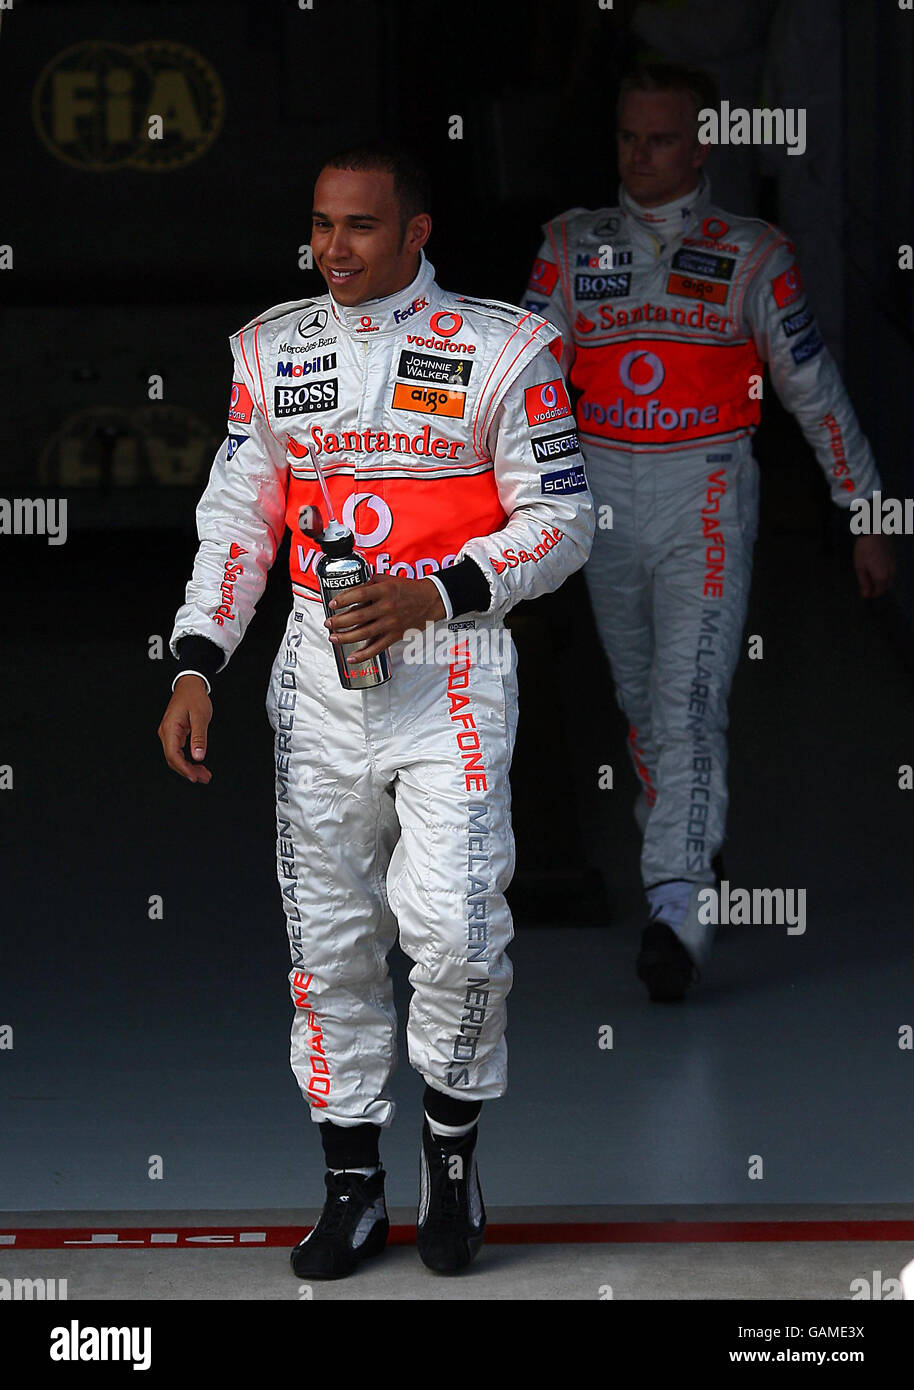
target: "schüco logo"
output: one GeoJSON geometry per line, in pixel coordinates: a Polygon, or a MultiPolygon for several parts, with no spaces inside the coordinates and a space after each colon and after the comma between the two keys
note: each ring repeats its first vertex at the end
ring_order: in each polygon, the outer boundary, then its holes
{"type": "Polygon", "coordinates": [[[203,155],[211,147],[223,124],[225,101],[221,80],[209,62],[193,49],[170,41],[150,40],[130,46],[95,40],[81,42],[56,55],[39,76],[33,95],[33,119],[40,137],[52,154],[72,166],[85,170],[104,171],[124,168],[163,173],[184,166],[203,155]],[[151,117],[161,117],[161,138],[152,138],[151,117]]]}

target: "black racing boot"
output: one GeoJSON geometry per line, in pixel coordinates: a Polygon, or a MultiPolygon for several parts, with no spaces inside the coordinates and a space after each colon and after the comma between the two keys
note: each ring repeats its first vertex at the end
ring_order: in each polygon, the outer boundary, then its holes
{"type": "Polygon", "coordinates": [[[384,1195],[385,1171],[381,1168],[369,1177],[356,1173],[327,1171],[325,1178],[327,1196],[321,1216],[316,1226],[291,1252],[291,1264],[296,1275],[302,1278],[337,1279],[351,1275],[361,1261],[384,1250],[389,1231],[389,1224],[384,1195]]]}
{"type": "Polygon", "coordinates": [[[423,1125],[420,1161],[420,1194],[417,1225],[417,1248],[422,1261],[429,1269],[442,1274],[456,1273],[471,1263],[482,1247],[486,1222],[486,1214],[478,1178],[475,1154],[478,1126],[459,1138],[435,1137],[426,1118],[423,1125]]]}
{"type": "Polygon", "coordinates": [[[683,999],[691,985],[698,982],[700,974],[688,951],[668,924],[660,919],[652,919],[643,930],[640,949],[636,963],[637,974],[647,987],[651,1002],[675,1002],[683,999]]]}

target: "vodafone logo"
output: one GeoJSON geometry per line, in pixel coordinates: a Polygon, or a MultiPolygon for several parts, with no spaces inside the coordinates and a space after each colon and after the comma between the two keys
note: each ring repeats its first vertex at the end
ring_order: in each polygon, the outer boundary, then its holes
{"type": "Polygon", "coordinates": [[[561,378],[527,388],[524,394],[527,423],[533,426],[563,418],[571,414],[571,408],[564,382],[561,378]]]}
{"type": "Polygon", "coordinates": [[[654,353],[644,350],[633,350],[623,356],[619,365],[619,374],[622,384],[636,395],[646,395],[657,389],[664,382],[665,370],[661,359],[654,353]],[[646,368],[651,374],[648,380],[635,381],[632,376],[632,369],[636,363],[641,364],[638,368],[638,375],[641,376],[646,368]]]}
{"type": "Polygon", "coordinates": [[[460,329],[463,324],[462,316],[452,311],[439,311],[430,318],[429,325],[433,333],[446,338],[454,336],[460,329]]]}
{"type": "Polygon", "coordinates": [[[384,500],[371,493],[357,493],[350,496],[344,505],[342,513],[343,524],[353,533],[356,545],[366,547],[374,547],[382,543],[390,533],[393,525],[393,518],[390,508],[384,500]],[[360,531],[356,522],[356,513],[361,505],[374,512],[378,523],[372,531],[360,531]]]}
{"type": "Polygon", "coordinates": [[[711,239],[718,239],[724,236],[729,230],[729,225],[721,219],[714,217],[708,217],[704,222],[702,226],[703,235],[711,239]]]}
{"type": "Polygon", "coordinates": [[[374,323],[370,315],[362,315],[359,321],[359,327],[356,331],[359,333],[374,332],[379,331],[379,326],[374,323]]]}
{"type": "Polygon", "coordinates": [[[250,423],[253,413],[254,406],[252,398],[247,388],[243,383],[233,382],[231,390],[230,403],[228,413],[229,422],[250,423]]]}

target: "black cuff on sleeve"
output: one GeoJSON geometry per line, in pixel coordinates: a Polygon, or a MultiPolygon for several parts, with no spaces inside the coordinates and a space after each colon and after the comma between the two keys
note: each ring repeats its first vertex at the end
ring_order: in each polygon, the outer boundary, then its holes
{"type": "Polygon", "coordinates": [[[176,644],[180,665],[184,668],[196,670],[211,679],[224,665],[224,653],[220,647],[205,637],[193,634],[180,638],[176,644]]]}
{"type": "Polygon", "coordinates": [[[488,583],[480,567],[471,558],[466,558],[456,564],[436,572],[436,576],[445,587],[451,602],[454,618],[469,612],[486,612],[490,606],[491,596],[488,583]]]}

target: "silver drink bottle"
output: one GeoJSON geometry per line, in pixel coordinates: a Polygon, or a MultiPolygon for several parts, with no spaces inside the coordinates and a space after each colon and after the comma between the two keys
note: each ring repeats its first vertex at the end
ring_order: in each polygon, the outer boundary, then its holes
{"type": "MultiPolygon", "coordinates": [[[[352,532],[334,520],[327,525],[320,542],[323,553],[315,566],[326,616],[331,617],[329,605],[332,599],[344,596],[346,589],[367,582],[370,577],[370,569],[365,559],[354,550],[354,538],[352,532]]],[[[391,678],[389,659],[386,651],[357,662],[348,663],[346,658],[363,644],[355,642],[348,644],[332,644],[341,685],[347,689],[363,689],[382,684],[391,678]]]]}

